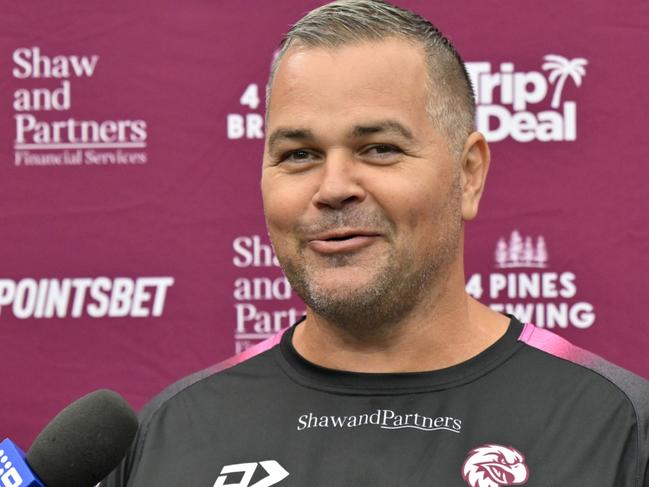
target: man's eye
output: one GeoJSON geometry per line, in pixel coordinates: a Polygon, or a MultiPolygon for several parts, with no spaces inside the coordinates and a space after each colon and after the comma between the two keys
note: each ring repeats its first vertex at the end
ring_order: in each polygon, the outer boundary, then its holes
{"type": "Polygon", "coordinates": [[[391,145],[383,144],[379,144],[368,148],[366,152],[370,155],[374,155],[376,156],[383,157],[398,154],[402,152],[396,147],[391,145]]]}
{"type": "Polygon", "coordinates": [[[281,161],[294,162],[303,162],[312,160],[315,156],[310,152],[306,150],[293,150],[295,151],[290,151],[286,153],[281,156],[281,161]]]}

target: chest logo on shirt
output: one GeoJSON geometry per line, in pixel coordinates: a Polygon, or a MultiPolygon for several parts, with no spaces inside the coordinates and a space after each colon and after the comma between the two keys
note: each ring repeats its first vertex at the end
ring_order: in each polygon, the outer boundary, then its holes
{"type": "Polygon", "coordinates": [[[529,477],[529,469],[525,463],[525,459],[522,453],[512,447],[493,444],[486,444],[470,450],[462,468],[462,477],[472,487],[498,487],[525,484],[529,477]]]}
{"type": "Polygon", "coordinates": [[[227,465],[223,467],[213,486],[214,487],[269,487],[278,483],[288,476],[289,474],[277,461],[273,460],[227,465]],[[258,466],[261,466],[266,473],[268,475],[251,485],[250,483],[258,466]],[[233,482],[226,483],[229,474],[238,479],[233,482]]]}

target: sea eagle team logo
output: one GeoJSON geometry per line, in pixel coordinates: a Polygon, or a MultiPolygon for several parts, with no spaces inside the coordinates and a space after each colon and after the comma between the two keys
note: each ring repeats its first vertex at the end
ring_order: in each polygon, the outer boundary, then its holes
{"type": "Polygon", "coordinates": [[[486,444],[471,450],[462,467],[462,477],[472,487],[496,487],[525,484],[529,477],[529,470],[525,462],[524,456],[514,448],[493,444],[486,444]]]}

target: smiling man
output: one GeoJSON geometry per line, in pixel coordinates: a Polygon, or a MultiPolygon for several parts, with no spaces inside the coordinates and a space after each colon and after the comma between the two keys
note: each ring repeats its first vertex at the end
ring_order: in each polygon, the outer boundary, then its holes
{"type": "Polygon", "coordinates": [[[276,254],[293,287],[307,305],[307,316],[292,328],[237,357],[185,379],[167,389],[143,411],[140,432],[128,458],[105,484],[111,486],[196,486],[215,487],[324,486],[387,487],[453,486],[496,487],[509,485],[627,487],[647,486],[649,388],[645,381],[545,331],[496,313],[468,296],[464,288],[463,243],[465,222],[476,217],[489,166],[489,151],[484,137],[473,129],[474,107],[472,89],[460,58],[448,40],[426,20],[413,13],[379,1],[361,0],[330,3],[308,14],[290,30],[273,65],[268,93],[267,132],[261,183],[267,225],[276,254]]]}
{"type": "Polygon", "coordinates": [[[437,47],[447,58],[428,66],[424,47],[411,39],[396,36],[371,40],[360,40],[339,46],[312,45],[296,40],[283,51],[275,65],[268,106],[268,133],[262,180],[262,191],[268,228],[276,252],[289,281],[311,310],[305,322],[295,330],[293,343],[300,354],[318,364],[334,368],[364,372],[432,370],[450,366],[476,355],[505,333],[509,320],[468,297],[465,292],[462,248],[463,222],[476,216],[489,162],[489,152],[483,136],[471,130],[471,88],[461,66],[447,43],[437,47]],[[442,95],[449,98],[448,107],[434,109],[442,95]],[[438,94],[445,80],[456,83],[438,94]]]}

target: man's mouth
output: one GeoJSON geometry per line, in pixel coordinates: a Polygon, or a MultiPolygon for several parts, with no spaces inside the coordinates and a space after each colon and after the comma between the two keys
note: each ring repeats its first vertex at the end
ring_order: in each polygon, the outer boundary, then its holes
{"type": "Polygon", "coordinates": [[[343,235],[345,236],[331,237],[323,240],[330,241],[341,241],[350,239],[356,237],[356,235],[343,235]]]}
{"type": "Polygon", "coordinates": [[[308,246],[317,253],[326,254],[344,253],[357,251],[374,243],[381,235],[377,232],[352,230],[345,230],[343,231],[333,231],[320,234],[308,239],[308,246]]]}

